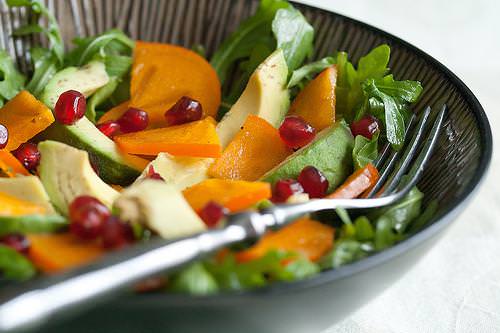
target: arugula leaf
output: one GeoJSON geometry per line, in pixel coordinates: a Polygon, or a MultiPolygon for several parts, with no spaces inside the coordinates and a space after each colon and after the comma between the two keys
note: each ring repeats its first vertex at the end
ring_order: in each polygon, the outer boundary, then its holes
{"type": "Polygon", "coordinates": [[[413,222],[410,227],[409,232],[410,233],[416,233],[429,223],[436,213],[439,206],[438,201],[436,200],[432,200],[428,205],[422,214],[419,215],[413,222]]]}
{"type": "Polygon", "coordinates": [[[337,94],[337,102],[336,111],[350,122],[352,120],[357,109],[361,107],[364,101],[364,96],[361,84],[368,79],[378,79],[383,77],[388,71],[387,67],[390,56],[390,49],[388,45],[382,44],[372,50],[358,61],[358,70],[354,68],[353,64],[349,62],[347,53],[343,52],[338,53],[336,61],[337,63],[338,75],[336,92],[337,94]]]}
{"type": "Polygon", "coordinates": [[[291,72],[298,68],[308,56],[312,55],[313,49],[314,29],[307,21],[300,11],[290,6],[289,7],[278,10],[272,23],[272,30],[277,42],[277,49],[282,49],[288,66],[289,72],[291,72]]]}
{"type": "Polygon", "coordinates": [[[374,229],[369,219],[365,216],[359,216],[354,222],[354,226],[356,231],[355,236],[355,238],[359,241],[369,241],[373,240],[375,234],[374,229]]]}
{"type": "Polygon", "coordinates": [[[305,65],[293,71],[293,72],[288,83],[288,88],[299,87],[299,89],[303,89],[308,82],[312,80],[315,75],[321,72],[334,64],[335,64],[335,58],[331,57],[326,57],[322,59],[305,65]]]}
{"type": "Polygon", "coordinates": [[[335,248],[326,255],[320,259],[319,266],[324,270],[326,269],[337,268],[343,265],[348,264],[355,261],[367,256],[371,247],[369,244],[364,244],[355,240],[349,239],[344,239],[346,240],[341,240],[336,243],[335,248]]]}
{"type": "Polygon", "coordinates": [[[372,136],[372,140],[368,139],[361,135],[356,135],[354,142],[354,146],[352,154],[353,158],[353,163],[356,170],[360,169],[364,167],[369,163],[372,163],[378,156],[378,134],[372,136]]]}
{"type": "Polygon", "coordinates": [[[36,270],[30,261],[13,249],[4,245],[0,245],[0,271],[5,278],[15,280],[26,280],[32,277],[36,274],[36,270]]]}
{"type": "Polygon", "coordinates": [[[415,187],[410,192],[403,200],[387,208],[382,209],[377,212],[379,216],[375,223],[376,227],[375,236],[375,247],[380,250],[390,246],[404,238],[408,227],[421,213],[421,205],[424,194],[415,187]]]}
{"type": "Polygon", "coordinates": [[[286,0],[262,0],[255,14],[246,20],[226,39],[215,53],[210,61],[212,65],[217,73],[222,85],[226,80],[228,73],[235,62],[240,60],[249,58],[255,46],[261,44],[268,45],[273,43],[271,32],[272,32],[272,23],[277,11],[282,8],[287,8],[291,6],[286,0]]]}
{"type": "Polygon", "coordinates": [[[100,105],[104,102],[109,99],[116,89],[119,83],[119,79],[116,77],[110,77],[109,82],[104,86],[98,89],[88,100],[87,105],[85,116],[94,123],[96,120],[96,107],[100,105]]]}
{"type": "Polygon", "coordinates": [[[413,103],[417,101],[423,90],[419,81],[395,81],[392,75],[388,75],[380,79],[368,79],[362,84],[365,95],[365,105],[370,113],[382,120],[385,125],[387,139],[395,149],[399,149],[404,142],[405,130],[405,122],[409,115],[408,103],[413,103]],[[382,108],[384,112],[382,117],[382,108]]]}
{"type": "MultiPolygon", "coordinates": [[[[106,58],[111,58],[110,61],[115,61],[117,56],[128,56],[130,57],[135,46],[135,43],[121,31],[117,29],[111,29],[99,35],[91,37],[74,39],[73,43],[77,46],[66,56],[65,63],[68,66],[75,66],[79,67],[93,60],[100,60],[106,62],[106,58]]],[[[110,75],[114,75],[116,73],[107,73],[110,75]]],[[[108,66],[106,66],[107,72],[108,70],[108,66]]]]}
{"type": "Polygon", "coordinates": [[[213,275],[221,289],[238,290],[258,287],[263,286],[272,281],[293,281],[303,279],[313,275],[319,272],[319,266],[306,258],[298,256],[294,253],[282,251],[270,251],[265,255],[258,259],[242,263],[237,263],[233,254],[229,254],[225,256],[222,262],[209,261],[205,264],[208,271],[213,275]],[[285,265],[283,261],[293,259],[293,261],[285,265]]]}
{"type": "Polygon", "coordinates": [[[217,283],[214,278],[206,269],[201,262],[196,262],[181,271],[172,277],[170,284],[170,290],[177,292],[182,292],[197,295],[206,295],[215,293],[219,290],[217,283]]]}
{"type": "Polygon", "coordinates": [[[14,36],[24,36],[37,33],[43,33],[48,37],[50,46],[47,48],[35,47],[31,49],[31,57],[34,68],[34,72],[31,79],[26,86],[27,90],[37,97],[42,93],[44,88],[53,75],[63,66],[64,50],[64,44],[57,21],[50,11],[44,6],[42,2],[33,0],[6,0],[9,7],[27,7],[37,15],[33,15],[30,23],[17,29],[13,33],[14,36]],[[46,17],[48,24],[47,28],[41,26],[38,22],[41,16],[46,17]]]}
{"type": "Polygon", "coordinates": [[[3,105],[4,101],[12,99],[15,96],[23,89],[25,78],[22,74],[18,72],[14,65],[14,63],[6,51],[0,49],[0,106],[3,105]]]}
{"type": "Polygon", "coordinates": [[[48,82],[52,77],[59,69],[57,57],[53,52],[48,49],[39,47],[35,47],[31,49],[31,56],[34,67],[34,72],[30,81],[26,86],[26,89],[31,92],[35,96],[39,96],[43,91],[48,82]]]}
{"type": "Polygon", "coordinates": [[[13,32],[13,36],[22,36],[35,33],[42,33],[46,35],[50,43],[50,49],[54,54],[59,64],[62,65],[64,56],[64,44],[56,18],[53,15],[41,1],[33,0],[32,1],[26,0],[7,0],[7,5],[11,7],[29,7],[35,15],[33,16],[32,20],[28,25],[20,27],[13,32]],[[46,29],[38,24],[40,16],[47,18],[48,26],[46,29]]]}

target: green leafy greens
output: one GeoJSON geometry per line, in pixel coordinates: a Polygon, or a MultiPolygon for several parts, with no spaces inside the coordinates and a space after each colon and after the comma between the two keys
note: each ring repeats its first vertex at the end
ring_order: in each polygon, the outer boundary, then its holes
{"type": "Polygon", "coordinates": [[[236,290],[249,289],[264,286],[273,281],[293,281],[307,278],[318,273],[320,269],[318,265],[312,262],[307,259],[290,252],[276,251],[270,251],[261,258],[247,262],[241,263],[237,262],[233,254],[226,255],[222,261],[208,260],[202,263],[199,262],[187,267],[173,276],[169,288],[171,290],[179,292],[186,292],[199,295],[202,294],[210,294],[222,290],[236,290]],[[290,260],[292,261],[286,264],[283,263],[290,260]]]}
{"type": "Polygon", "coordinates": [[[0,245],[0,271],[3,277],[7,279],[14,280],[27,280],[35,275],[36,271],[30,261],[22,255],[13,249],[4,245],[0,245]]]}
{"type": "Polygon", "coordinates": [[[364,114],[369,113],[381,120],[385,127],[385,133],[387,140],[394,149],[400,149],[404,141],[405,131],[405,123],[409,110],[409,104],[417,101],[421,94],[423,89],[420,83],[416,81],[395,81],[392,75],[386,75],[389,71],[388,65],[390,57],[390,48],[386,45],[380,45],[359,60],[357,69],[348,61],[347,53],[341,52],[337,55],[336,61],[339,73],[336,87],[337,99],[336,112],[349,121],[361,118],[364,114]]]}
{"type": "Polygon", "coordinates": [[[31,80],[27,83],[26,87],[34,96],[39,96],[50,79],[58,70],[62,68],[64,59],[64,44],[57,21],[50,11],[40,1],[28,0],[6,0],[9,7],[25,7],[30,8],[33,13],[31,20],[27,25],[20,27],[13,32],[13,36],[25,36],[30,34],[39,33],[46,35],[49,41],[49,48],[36,47],[31,50],[31,54],[34,71],[31,80]],[[41,16],[46,18],[48,25],[47,29],[38,23],[41,16]]]}
{"type": "Polygon", "coordinates": [[[0,107],[7,101],[11,99],[20,92],[23,88],[25,80],[25,77],[17,71],[12,60],[8,54],[4,50],[0,50],[0,107]]]}
{"type": "Polygon", "coordinates": [[[368,163],[372,163],[376,159],[378,155],[378,134],[372,136],[372,140],[368,139],[361,135],[356,135],[354,142],[354,146],[352,154],[353,158],[353,162],[355,170],[365,167],[368,163]]]}

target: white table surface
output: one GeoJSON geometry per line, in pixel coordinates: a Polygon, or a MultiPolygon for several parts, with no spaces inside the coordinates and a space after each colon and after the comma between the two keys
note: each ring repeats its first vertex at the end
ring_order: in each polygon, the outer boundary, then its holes
{"type": "MultiPolygon", "coordinates": [[[[498,149],[495,145],[493,159],[489,173],[478,194],[458,220],[452,226],[437,246],[400,280],[378,297],[342,322],[334,325],[323,333],[428,333],[467,333],[500,332],[500,173],[498,149]]],[[[421,0],[417,1],[407,0],[302,0],[302,2],[333,10],[376,26],[392,33],[414,44],[435,57],[457,74],[477,96],[485,109],[491,123],[494,136],[500,123],[500,0],[421,0]]]]}

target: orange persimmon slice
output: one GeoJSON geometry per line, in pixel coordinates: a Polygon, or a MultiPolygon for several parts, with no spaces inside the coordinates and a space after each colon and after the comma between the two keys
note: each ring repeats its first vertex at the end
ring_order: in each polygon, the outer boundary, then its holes
{"type": "Polygon", "coordinates": [[[183,191],[184,197],[195,211],[199,211],[210,201],[216,202],[231,211],[236,211],[248,208],[262,200],[267,199],[271,197],[271,188],[269,183],[261,182],[252,182],[231,180],[215,179],[207,179],[183,191]]]}
{"type": "Polygon", "coordinates": [[[216,117],[221,99],[221,88],[218,76],[207,60],[191,50],[176,45],[137,41],[135,47],[133,65],[131,73],[131,82],[130,93],[131,97],[130,106],[142,109],[148,113],[150,122],[150,128],[156,128],[166,126],[164,113],[184,95],[200,102],[206,116],[216,117]]]}
{"type": "Polygon", "coordinates": [[[337,76],[336,66],[331,66],[319,74],[315,79],[308,83],[304,89],[299,93],[291,105],[289,114],[293,115],[297,115],[301,117],[309,123],[318,131],[332,125],[335,121],[336,96],[335,91],[337,76]]]}
{"type": "Polygon", "coordinates": [[[69,233],[63,233],[61,234],[32,234],[27,236],[30,242],[30,246],[29,257],[33,262],[37,268],[46,273],[53,273],[72,268],[88,263],[103,255],[104,251],[98,242],[92,241],[87,241],[81,240],[69,233]]]}
{"type": "Polygon", "coordinates": [[[365,192],[373,187],[379,178],[379,174],[377,169],[369,162],[365,167],[359,169],[346,179],[346,181],[340,186],[331,194],[327,196],[327,198],[346,199],[351,199],[356,198],[365,192]]]}
{"type": "Polygon", "coordinates": [[[253,181],[258,179],[268,171],[281,162],[291,154],[291,150],[284,144],[279,135],[278,130],[271,125],[265,120],[254,115],[250,115],[241,129],[223,152],[222,156],[213,163],[208,172],[210,176],[216,178],[242,180],[253,181]]]}
{"type": "Polygon", "coordinates": [[[18,216],[31,215],[42,214],[42,215],[46,213],[46,208],[31,202],[23,200],[5,193],[0,192],[0,216],[18,216]]]}
{"type": "Polygon", "coordinates": [[[45,129],[52,124],[55,120],[51,110],[27,91],[22,91],[3,106],[0,110],[0,124],[4,125],[9,130],[9,139],[5,150],[12,151],[16,149],[22,144],[26,142],[45,129]]]}
{"type": "Polygon", "coordinates": [[[313,261],[317,261],[333,247],[334,237],[334,228],[311,219],[303,218],[294,222],[278,231],[273,232],[269,232],[256,244],[250,248],[236,254],[237,260],[241,262],[258,259],[263,256],[269,251],[273,250],[292,251],[304,256],[313,261]]]}
{"type": "Polygon", "coordinates": [[[188,123],[181,125],[154,129],[119,135],[113,138],[121,150],[127,153],[142,155],[156,155],[162,152],[166,152],[175,156],[206,157],[219,157],[221,154],[221,145],[215,129],[215,121],[210,117],[201,120],[188,123]]]}
{"type": "Polygon", "coordinates": [[[129,107],[131,102],[127,100],[118,105],[117,105],[102,115],[99,119],[97,123],[100,124],[104,123],[108,121],[116,120],[122,116],[129,107]]]}
{"type": "Polygon", "coordinates": [[[24,175],[26,176],[31,174],[28,171],[14,155],[8,151],[4,150],[0,150],[0,173],[6,176],[12,178],[17,176],[15,175],[24,175]]]}

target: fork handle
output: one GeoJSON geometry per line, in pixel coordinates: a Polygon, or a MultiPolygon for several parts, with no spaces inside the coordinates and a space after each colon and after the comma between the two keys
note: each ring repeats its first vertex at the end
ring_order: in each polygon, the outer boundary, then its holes
{"type": "Polygon", "coordinates": [[[115,292],[140,280],[159,273],[172,271],[187,263],[191,262],[217,250],[257,235],[254,230],[241,220],[249,216],[240,216],[239,223],[231,224],[224,228],[214,230],[171,242],[163,240],[154,241],[147,245],[122,251],[111,258],[112,264],[107,260],[98,262],[85,268],[69,272],[59,277],[43,279],[28,292],[24,292],[0,305],[0,332],[11,332],[26,329],[40,325],[59,312],[66,312],[77,306],[82,308],[110,296],[115,292]]]}

